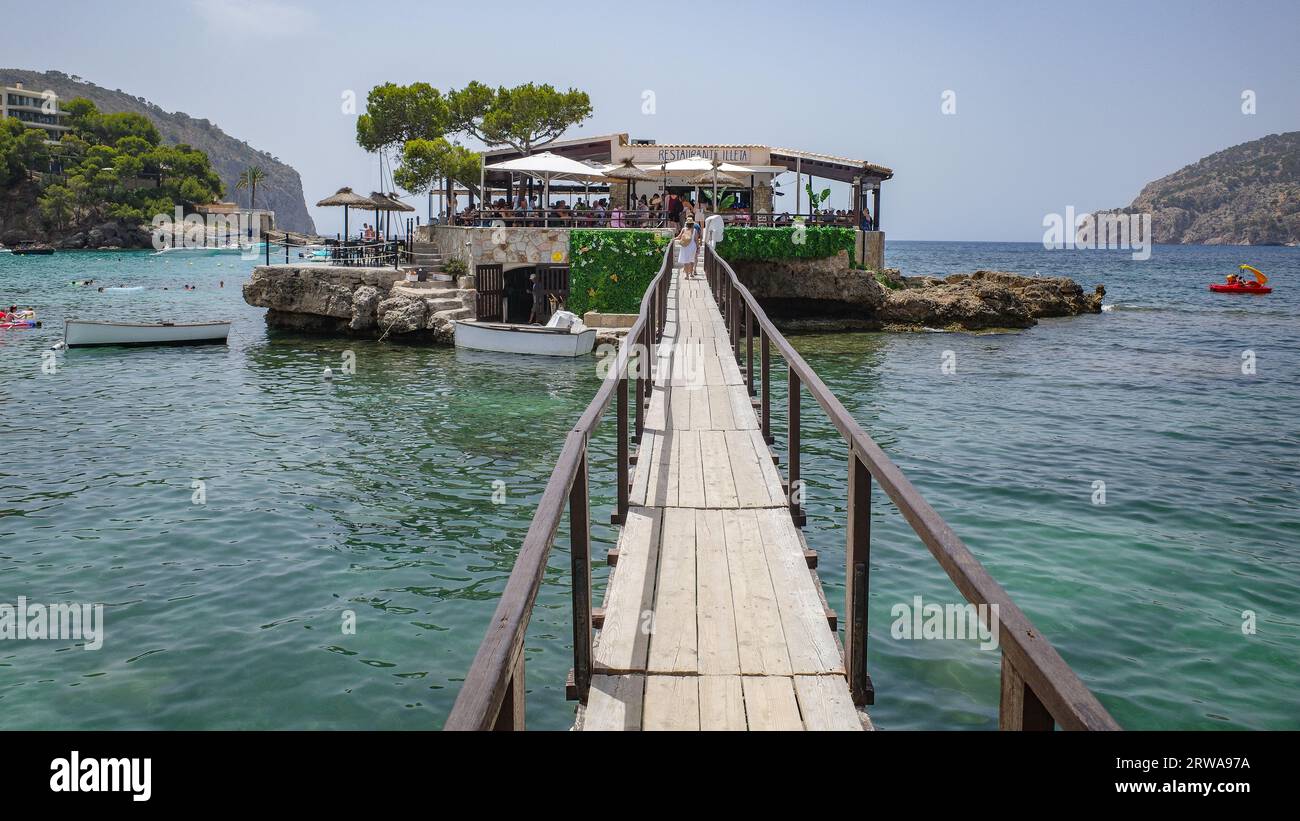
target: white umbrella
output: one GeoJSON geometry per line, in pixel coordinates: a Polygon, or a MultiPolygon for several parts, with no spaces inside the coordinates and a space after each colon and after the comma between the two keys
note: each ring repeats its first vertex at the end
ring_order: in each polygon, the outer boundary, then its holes
{"type": "MultiPolygon", "coordinates": [[[[544,186],[544,204],[549,204],[549,186],[552,178],[566,178],[596,180],[605,180],[597,169],[578,161],[549,152],[542,152],[536,154],[487,166],[483,170],[523,173],[542,179],[544,186]]],[[[543,223],[549,226],[549,210],[543,223]]]]}

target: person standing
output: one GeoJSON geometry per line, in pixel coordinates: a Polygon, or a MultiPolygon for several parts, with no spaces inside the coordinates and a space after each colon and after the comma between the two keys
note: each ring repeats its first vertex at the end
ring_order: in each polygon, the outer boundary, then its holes
{"type": "Polygon", "coordinates": [[[535,272],[530,275],[532,303],[529,319],[529,324],[541,324],[545,318],[546,308],[546,299],[544,286],[535,272]]]}
{"type": "Polygon", "coordinates": [[[677,247],[677,264],[682,267],[687,278],[694,278],[695,262],[698,248],[696,240],[695,224],[687,222],[682,228],[675,240],[677,247]]]}

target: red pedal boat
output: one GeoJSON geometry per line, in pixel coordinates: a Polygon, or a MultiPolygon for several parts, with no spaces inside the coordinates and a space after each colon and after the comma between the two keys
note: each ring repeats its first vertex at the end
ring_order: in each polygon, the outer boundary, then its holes
{"type": "Polygon", "coordinates": [[[1209,289],[1214,292],[1223,293],[1243,293],[1264,294],[1271,293],[1272,288],[1252,282],[1248,284],[1210,284],[1209,289]]]}
{"type": "Polygon", "coordinates": [[[1209,289],[1214,292],[1221,293],[1241,293],[1264,294],[1271,293],[1272,289],[1267,287],[1268,277],[1252,266],[1241,263],[1238,270],[1254,275],[1254,281],[1248,281],[1236,274],[1229,275],[1227,283],[1210,284],[1209,289]]]}

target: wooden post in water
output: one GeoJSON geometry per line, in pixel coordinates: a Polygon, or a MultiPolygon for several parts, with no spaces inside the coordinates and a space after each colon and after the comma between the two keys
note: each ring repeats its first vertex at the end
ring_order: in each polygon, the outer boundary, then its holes
{"type": "Polygon", "coordinates": [[[846,617],[844,649],[846,673],[854,703],[859,706],[874,704],[874,689],[867,671],[867,653],[869,578],[871,477],[866,465],[859,457],[856,451],[850,446],[849,457],[846,565],[845,586],[845,613],[846,617]]]}
{"type": "Polygon", "coordinates": [[[524,657],[521,649],[519,658],[514,667],[503,701],[492,728],[495,731],[521,731],[525,729],[525,698],[524,657]]]}
{"type": "Polygon", "coordinates": [[[800,398],[801,386],[800,379],[791,366],[788,370],[788,431],[787,440],[788,484],[787,491],[790,513],[796,525],[800,525],[803,514],[799,500],[802,496],[798,491],[800,479],[800,463],[799,459],[800,439],[800,398]]]}
{"type": "Polygon", "coordinates": [[[648,410],[654,385],[653,370],[655,359],[654,349],[657,338],[656,323],[658,308],[657,294],[649,301],[645,334],[646,342],[644,375],[646,380],[646,385],[643,400],[646,410],[648,410]]]}
{"type": "Polygon", "coordinates": [[[770,413],[770,341],[766,332],[760,327],[761,391],[761,432],[766,443],[770,445],[774,442],[771,432],[770,413]]]}
{"type": "Polygon", "coordinates": [[[617,454],[617,509],[611,519],[611,524],[624,524],[629,506],[629,480],[628,403],[628,381],[626,376],[621,376],[618,381],[616,401],[617,412],[616,418],[617,454]]]}
{"type": "Polygon", "coordinates": [[[730,340],[732,353],[738,360],[739,350],[739,329],[740,327],[739,316],[740,305],[738,303],[735,284],[728,277],[728,301],[731,306],[729,323],[730,333],[730,340]]]}
{"type": "Polygon", "coordinates": [[[589,524],[590,520],[588,482],[588,460],[584,444],[584,451],[569,496],[570,538],[574,667],[574,680],[579,700],[585,704],[589,693],[592,670],[592,621],[589,524]]]}
{"type": "Polygon", "coordinates": [[[748,394],[753,397],[756,393],[754,375],[754,345],[753,332],[754,318],[746,302],[745,315],[745,332],[747,351],[746,374],[748,394]]]}
{"type": "Polygon", "coordinates": [[[1001,667],[1001,692],[999,716],[999,729],[1014,731],[1051,731],[1056,723],[1041,701],[1016,670],[1004,650],[1002,654],[1001,667]]]}
{"type": "Polygon", "coordinates": [[[647,328],[643,325],[638,340],[633,344],[637,345],[636,356],[636,362],[637,370],[636,374],[635,417],[635,439],[638,444],[642,441],[645,410],[645,387],[647,367],[647,348],[645,344],[648,335],[647,328]]]}

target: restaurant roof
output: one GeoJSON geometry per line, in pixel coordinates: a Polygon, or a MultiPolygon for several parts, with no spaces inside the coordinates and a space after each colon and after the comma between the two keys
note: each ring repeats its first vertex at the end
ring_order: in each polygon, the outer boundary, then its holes
{"type": "MultiPolygon", "coordinates": [[[[539,148],[564,156],[580,160],[598,160],[610,163],[617,161],[612,155],[614,146],[624,147],[651,146],[664,149],[688,149],[706,146],[723,150],[754,148],[768,150],[771,164],[793,172],[798,166],[804,174],[851,183],[853,178],[860,176],[883,181],[892,178],[894,172],[890,168],[864,160],[796,149],[773,147],[757,143],[636,143],[630,140],[628,134],[619,132],[553,141],[539,148]]],[[[489,163],[520,156],[514,148],[504,147],[483,152],[489,163]]]]}

